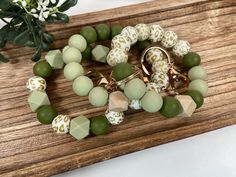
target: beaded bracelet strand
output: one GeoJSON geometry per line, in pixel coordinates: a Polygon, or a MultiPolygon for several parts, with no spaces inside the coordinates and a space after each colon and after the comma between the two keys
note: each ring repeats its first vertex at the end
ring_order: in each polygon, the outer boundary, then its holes
{"type": "Polygon", "coordinates": [[[92,27],[83,27],[79,35],[75,35],[71,36],[68,42],[68,46],[64,48],[62,54],[59,49],[48,52],[45,58],[47,62],[39,62],[34,65],[34,76],[27,81],[27,87],[31,92],[28,101],[32,111],[37,112],[37,117],[40,122],[44,124],[52,124],[54,131],[59,134],[65,134],[69,132],[72,136],[79,140],[83,139],[89,135],[90,131],[96,135],[106,134],[109,128],[109,124],[116,125],[120,124],[124,119],[124,112],[130,108],[136,110],[142,109],[148,112],[154,113],[159,111],[162,115],[168,118],[178,116],[190,117],[195,110],[203,105],[203,97],[207,95],[207,84],[205,81],[207,74],[205,69],[200,66],[200,56],[194,52],[190,52],[190,46],[187,41],[179,40],[176,34],[172,31],[165,31],[158,25],[153,25],[139,24],[134,27],[128,26],[123,29],[119,26],[115,26],[110,29],[106,24],[98,24],[95,29],[92,27]],[[109,102],[105,116],[98,116],[89,119],[82,115],[72,119],[67,115],[57,115],[55,108],[51,106],[47,95],[45,91],[46,87],[46,82],[44,78],[49,77],[52,73],[52,69],[62,69],[65,62],[64,75],[66,79],[73,81],[73,91],[80,96],[88,96],[89,102],[95,107],[104,106],[109,102]],[[139,41],[144,41],[150,40],[154,45],[145,49],[142,54],[140,62],[141,68],[128,64],[128,52],[133,44],[134,45],[139,41]],[[107,63],[113,67],[109,78],[94,70],[86,73],[80,63],[82,58],[87,59],[92,57],[95,61],[107,63]],[[111,46],[111,50],[107,47],[101,45],[97,45],[92,49],[91,44],[99,40],[108,40],[112,35],[111,46]],[[172,52],[176,57],[181,58],[184,70],[175,66],[175,60],[170,57],[168,50],[173,48],[172,52]],[[91,75],[100,78],[97,86],[92,82],[91,75]],[[188,87],[188,90],[183,93],[178,91],[182,87],[188,87]],[[152,74],[149,73],[148,65],[151,65],[152,74]],[[159,43],[164,47],[159,47],[159,43]]]}

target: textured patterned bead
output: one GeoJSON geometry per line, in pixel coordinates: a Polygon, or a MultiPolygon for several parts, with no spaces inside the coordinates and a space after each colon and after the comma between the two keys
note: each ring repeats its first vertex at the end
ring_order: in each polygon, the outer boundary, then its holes
{"type": "Polygon", "coordinates": [[[176,33],[172,31],[165,31],[165,32],[161,41],[161,45],[167,48],[171,48],[172,47],[177,43],[178,37],[176,33]]]}
{"type": "Polygon", "coordinates": [[[152,65],[152,70],[153,72],[157,72],[161,71],[165,73],[167,73],[169,69],[169,64],[164,60],[158,60],[160,61],[155,61],[152,65]]]}
{"type": "Polygon", "coordinates": [[[181,57],[187,54],[190,50],[190,45],[188,41],[180,40],[178,40],[176,44],[173,48],[173,51],[175,55],[181,57]]]}
{"type": "Polygon", "coordinates": [[[122,31],[121,34],[124,35],[128,36],[130,40],[132,45],[134,45],[138,40],[138,36],[137,32],[134,27],[130,26],[125,27],[122,31]]]}
{"type": "Polygon", "coordinates": [[[147,83],[147,90],[150,91],[155,91],[159,93],[161,92],[161,88],[160,85],[154,82],[151,82],[147,83]]]}
{"type": "Polygon", "coordinates": [[[148,25],[144,24],[137,24],[135,27],[136,30],[138,34],[138,39],[139,41],[143,41],[149,38],[150,34],[150,29],[148,25]]]}
{"type": "Polygon", "coordinates": [[[107,118],[110,123],[110,124],[115,125],[117,125],[121,123],[122,121],[123,123],[124,117],[124,113],[122,112],[116,112],[107,110],[105,113],[106,118],[107,118]]]}
{"type": "Polygon", "coordinates": [[[147,52],[146,56],[146,60],[149,64],[153,64],[155,61],[159,61],[163,59],[163,54],[159,49],[155,48],[152,48],[154,49],[151,49],[147,52]]]}
{"type": "Polygon", "coordinates": [[[151,25],[150,28],[150,33],[149,40],[152,42],[158,42],[162,40],[164,34],[164,30],[163,29],[160,25],[154,24],[155,25],[151,25]]]}
{"type": "Polygon", "coordinates": [[[123,63],[128,61],[128,56],[127,52],[124,51],[124,50],[117,48],[112,49],[108,54],[107,57],[107,62],[110,66],[114,66],[119,63],[123,63]]]}
{"type": "Polygon", "coordinates": [[[121,35],[117,35],[112,39],[111,44],[111,46],[113,49],[116,48],[122,49],[127,52],[129,51],[131,46],[131,42],[128,36],[124,35],[119,34],[121,35]]]}
{"type": "Polygon", "coordinates": [[[140,102],[140,100],[131,100],[130,104],[129,105],[130,108],[136,110],[138,110],[142,108],[140,102]]]}
{"type": "Polygon", "coordinates": [[[46,83],[45,79],[41,78],[43,77],[36,76],[32,76],[34,77],[29,78],[26,84],[27,88],[28,90],[29,88],[29,91],[39,90],[40,91],[45,91],[46,89],[47,84],[46,83]]]}
{"type": "Polygon", "coordinates": [[[159,84],[157,85],[161,88],[159,89],[166,89],[168,87],[169,83],[169,78],[167,74],[163,72],[159,71],[161,72],[156,72],[152,74],[151,78],[151,82],[153,82],[157,84],[159,84]]]}
{"type": "Polygon", "coordinates": [[[69,132],[70,119],[69,116],[65,115],[59,115],[53,119],[52,123],[52,127],[55,133],[56,132],[58,134],[65,134],[69,132]]]}

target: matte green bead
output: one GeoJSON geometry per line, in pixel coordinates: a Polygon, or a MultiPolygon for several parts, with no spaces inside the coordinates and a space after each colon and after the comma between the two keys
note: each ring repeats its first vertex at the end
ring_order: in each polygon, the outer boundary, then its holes
{"type": "Polygon", "coordinates": [[[162,96],[155,91],[148,91],[142,98],[140,102],[143,109],[147,112],[153,113],[159,111],[161,109],[163,102],[162,96]]]}
{"type": "Polygon", "coordinates": [[[120,34],[123,28],[119,25],[115,25],[111,27],[111,38],[112,38],[117,35],[120,34]]]}
{"type": "Polygon", "coordinates": [[[62,54],[60,50],[52,50],[48,52],[45,57],[46,60],[50,65],[53,69],[62,69],[64,65],[64,62],[62,58],[62,54]]]}
{"type": "Polygon", "coordinates": [[[107,104],[108,98],[108,94],[107,90],[102,87],[95,87],[90,91],[89,96],[89,101],[92,105],[97,107],[104,106],[107,104]]]}
{"type": "Polygon", "coordinates": [[[68,64],[64,67],[64,74],[65,78],[69,80],[73,80],[80,76],[84,75],[84,70],[81,64],[80,64],[76,62],[72,62],[68,64]]]}
{"type": "Polygon", "coordinates": [[[96,24],[95,30],[96,28],[98,39],[101,40],[106,40],[110,39],[111,31],[110,27],[108,25],[104,24],[98,24],[97,26],[96,24]]]}
{"type": "Polygon", "coordinates": [[[63,59],[64,63],[65,63],[67,64],[71,62],[75,62],[80,63],[82,58],[81,52],[76,48],[72,47],[70,47],[64,51],[63,54],[63,59]]]}
{"type": "Polygon", "coordinates": [[[93,27],[89,26],[86,26],[82,28],[80,32],[80,33],[86,40],[88,44],[89,44],[93,43],[97,41],[97,35],[96,31],[93,27]]]}
{"type": "Polygon", "coordinates": [[[195,90],[189,90],[185,93],[190,96],[191,96],[195,103],[196,103],[197,107],[198,108],[199,108],[203,105],[204,101],[204,99],[202,95],[199,91],[195,90]]]}
{"type": "Polygon", "coordinates": [[[110,49],[108,47],[101,45],[97,45],[92,51],[93,60],[103,63],[106,63],[107,61],[106,59],[110,49]]]}
{"type": "Polygon", "coordinates": [[[190,80],[194,80],[198,79],[205,80],[207,76],[207,73],[205,69],[201,66],[195,66],[191,68],[188,73],[188,76],[190,80]]]}
{"type": "Polygon", "coordinates": [[[136,46],[140,52],[143,52],[143,50],[151,46],[151,42],[147,40],[143,41],[138,41],[136,44],[136,46]]]}
{"type": "Polygon", "coordinates": [[[200,92],[203,96],[203,97],[207,96],[208,92],[208,86],[207,82],[199,79],[197,79],[192,81],[191,81],[189,85],[188,90],[196,90],[200,92]]]}
{"type": "Polygon", "coordinates": [[[132,65],[131,65],[128,63],[120,63],[114,66],[112,71],[113,77],[116,81],[119,81],[129,76],[134,73],[134,69],[133,69],[132,65]]]}
{"type": "Polygon", "coordinates": [[[78,140],[80,140],[88,136],[89,135],[90,125],[90,120],[86,118],[87,117],[81,115],[81,116],[75,118],[71,120],[70,127],[70,134],[75,138],[78,140]]]}
{"type": "Polygon", "coordinates": [[[185,56],[184,54],[183,61],[183,65],[188,68],[191,68],[200,64],[201,60],[199,55],[197,53],[193,52],[191,52],[187,53],[185,56]]]}
{"type": "Polygon", "coordinates": [[[40,107],[37,111],[37,118],[40,123],[45,124],[51,124],[53,120],[57,115],[57,111],[56,110],[53,106],[49,105],[47,105],[40,107]]]}
{"type": "Polygon", "coordinates": [[[86,40],[82,35],[76,34],[74,35],[72,35],[69,39],[68,43],[70,47],[72,47],[76,48],[81,52],[82,52],[86,49],[87,45],[87,41],[86,40]]]}
{"type": "Polygon", "coordinates": [[[178,100],[173,97],[169,96],[167,96],[163,98],[163,104],[161,110],[160,109],[160,114],[161,114],[166,117],[169,118],[175,117],[176,116],[180,113],[182,109],[181,105],[178,100]]]}
{"type": "Polygon", "coordinates": [[[86,48],[82,53],[82,59],[90,60],[92,58],[92,54],[91,56],[92,52],[91,54],[92,51],[92,47],[89,45],[88,44],[86,48]]]}
{"type": "Polygon", "coordinates": [[[50,102],[48,97],[46,93],[47,92],[41,91],[36,90],[32,92],[31,93],[28,98],[28,102],[30,107],[33,112],[34,112],[40,107],[44,105],[50,105],[50,102]]]}
{"type": "Polygon", "coordinates": [[[125,95],[131,100],[138,100],[145,94],[146,90],[146,86],[144,82],[142,82],[144,81],[138,78],[134,78],[125,85],[124,90],[125,95]]]}
{"type": "Polygon", "coordinates": [[[45,78],[49,78],[47,77],[51,76],[52,72],[52,68],[48,62],[44,61],[40,61],[36,63],[33,68],[33,71],[36,76],[39,76],[45,78]]]}
{"type": "Polygon", "coordinates": [[[105,116],[97,116],[90,119],[91,121],[91,125],[90,123],[92,133],[95,135],[100,135],[107,134],[109,130],[109,122],[105,116]]]}
{"type": "Polygon", "coordinates": [[[82,96],[87,96],[92,88],[93,88],[93,83],[92,81],[89,77],[85,76],[80,76],[74,80],[73,85],[73,90],[77,95],[82,96]]]}

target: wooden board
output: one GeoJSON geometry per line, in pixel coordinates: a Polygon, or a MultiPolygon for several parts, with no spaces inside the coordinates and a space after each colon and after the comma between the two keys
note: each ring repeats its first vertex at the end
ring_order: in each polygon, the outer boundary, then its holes
{"type": "MultiPolygon", "coordinates": [[[[27,104],[28,93],[25,87],[25,82],[32,75],[32,68],[33,64],[30,60],[32,49],[9,46],[2,51],[13,59],[10,64],[0,64],[0,172],[1,176],[47,176],[78,168],[129,153],[198,134],[230,125],[236,124],[236,7],[236,0],[230,0],[215,1],[209,0],[158,0],[137,5],[81,15],[72,17],[69,24],[61,24],[48,27],[49,31],[55,35],[56,41],[51,48],[62,48],[66,43],[69,36],[78,32],[83,25],[94,25],[101,22],[112,24],[133,25],[141,22],[149,24],[158,22],[162,27],[175,31],[181,39],[187,39],[191,44],[193,50],[198,52],[202,57],[202,65],[208,70],[209,94],[205,101],[205,105],[190,118],[181,119],[181,118],[166,119],[158,114],[149,114],[141,111],[137,112],[129,111],[123,124],[112,128],[110,134],[97,137],[91,137],[78,142],[69,135],[59,136],[53,133],[49,125],[41,125],[36,121],[35,114],[31,112],[27,104]]],[[[83,114],[89,117],[104,113],[105,108],[95,108],[90,105],[86,97],[80,98],[72,92],[71,83],[64,79],[61,71],[57,71],[49,80],[48,92],[50,99],[60,113],[68,114],[73,117],[83,114]]],[[[86,69],[95,68],[105,73],[109,73],[110,67],[93,63],[83,63],[86,69]]],[[[138,53],[132,49],[131,63],[138,64],[138,53]]]]}

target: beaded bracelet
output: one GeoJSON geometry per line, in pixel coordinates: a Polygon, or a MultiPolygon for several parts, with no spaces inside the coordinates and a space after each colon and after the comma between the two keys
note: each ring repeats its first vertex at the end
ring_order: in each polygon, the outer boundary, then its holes
{"type": "Polygon", "coordinates": [[[64,48],[62,53],[58,50],[48,52],[45,58],[47,62],[39,62],[35,64],[34,69],[35,76],[31,78],[27,81],[27,87],[31,92],[28,101],[32,111],[36,111],[38,120],[44,124],[52,124],[54,131],[59,134],[65,134],[69,132],[72,136],[79,140],[83,139],[89,135],[90,131],[96,135],[106,134],[109,128],[109,124],[116,125],[120,124],[124,119],[124,111],[128,111],[128,107],[135,110],[143,109],[147,112],[154,113],[159,111],[162,115],[168,118],[174,117],[178,115],[186,117],[190,117],[195,110],[203,105],[203,97],[207,95],[207,91],[208,87],[205,81],[207,75],[206,70],[199,66],[200,62],[200,56],[196,53],[190,51],[190,46],[187,41],[179,40],[176,34],[172,31],[165,31],[158,25],[153,25],[139,24],[134,27],[127,26],[122,31],[120,27],[113,27],[111,33],[108,26],[104,24],[96,25],[96,30],[91,27],[84,27],[81,31],[81,35],[73,35],[68,42],[69,45],[64,48]],[[45,91],[46,87],[46,83],[45,79],[51,75],[53,69],[62,69],[65,62],[64,75],[68,80],[73,81],[73,91],[80,96],[88,96],[89,101],[92,105],[97,107],[106,105],[109,99],[108,108],[104,116],[98,116],[89,119],[82,115],[71,120],[68,115],[57,115],[55,108],[51,106],[47,95],[45,91]],[[95,70],[90,71],[86,73],[80,63],[82,58],[90,59],[91,53],[95,61],[110,64],[113,68],[111,73],[108,78],[95,70]],[[128,64],[128,52],[133,44],[134,45],[139,41],[144,41],[149,39],[154,45],[147,48],[142,52],[140,63],[142,68],[128,64]],[[107,41],[110,35],[114,36],[111,42],[111,50],[105,46],[99,45],[93,49],[89,44],[96,42],[97,38],[107,41]],[[172,53],[177,57],[182,59],[183,68],[177,67],[168,50],[173,47],[172,53]],[[93,82],[91,76],[99,77],[99,81],[95,87],[93,82]],[[151,69],[153,74],[149,72],[148,65],[152,65],[151,69]],[[182,89],[188,87],[188,91],[182,89]],[[159,46],[158,41],[163,46],[159,46]]]}

